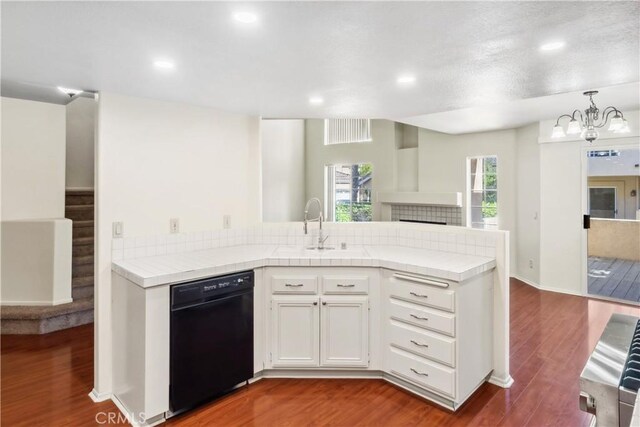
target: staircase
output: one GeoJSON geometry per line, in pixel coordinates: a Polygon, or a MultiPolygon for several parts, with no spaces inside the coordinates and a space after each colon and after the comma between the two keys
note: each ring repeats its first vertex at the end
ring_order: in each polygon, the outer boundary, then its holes
{"type": "Polygon", "coordinates": [[[72,294],[73,302],[52,306],[4,306],[0,312],[2,334],[43,334],[73,327],[93,322],[94,262],[94,190],[67,190],[66,199],[65,217],[73,220],[72,294]]]}

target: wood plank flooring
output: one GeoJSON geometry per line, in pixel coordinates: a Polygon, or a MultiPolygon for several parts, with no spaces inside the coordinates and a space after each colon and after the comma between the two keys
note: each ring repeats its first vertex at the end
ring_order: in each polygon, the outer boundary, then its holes
{"type": "Polygon", "coordinates": [[[588,264],[588,290],[589,294],[635,302],[640,302],[640,261],[634,261],[610,258],[589,257],[588,264]]]}
{"type": "MultiPolygon", "coordinates": [[[[500,426],[586,426],[592,417],[578,409],[579,374],[611,314],[617,312],[640,316],[638,307],[537,290],[513,279],[511,291],[511,371],[516,383],[507,390],[488,384],[483,385],[461,409],[452,413],[379,380],[357,380],[271,379],[259,381],[226,397],[168,421],[167,426],[500,426]]],[[[116,417],[119,413],[111,402],[93,403],[87,395],[93,385],[93,329],[91,324],[42,336],[2,336],[1,366],[2,372],[0,421],[7,426],[79,426],[125,424],[122,419],[107,424],[108,416],[116,417]]]]}

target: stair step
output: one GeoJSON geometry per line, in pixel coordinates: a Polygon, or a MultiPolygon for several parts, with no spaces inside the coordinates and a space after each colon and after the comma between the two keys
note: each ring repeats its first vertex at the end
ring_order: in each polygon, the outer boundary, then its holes
{"type": "Polygon", "coordinates": [[[73,266],[72,271],[72,276],[73,278],[78,277],[86,277],[88,276],[93,277],[94,273],[94,267],[93,263],[90,264],[73,266]]]}
{"type": "Polygon", "coordinates": [[[65,197],[65,205],[90,205],[94,204],[94,192],[91,190],[74,190],[72,191],[67,191],[65,197]]]}
{"type": "Polygon", "coordinates": [[[72,262],[73,267],[77,266],[88,265],[93,265],[94,263],[94,259],[93,255],[80,255],[82,256],[77,256],[73,257],[72,262]]]}
{"type": "Polygon", "coordinates": [[[44,319],[65,314],[93,309],[93,298],[86,298],[77,300],[70,303],[48,306],[3,306],[0,313],[0,317],[2,320],[9,319],[18,319],[22,320],[29,319],[44,319]]]}
{"type": "Polygon", "coordinates": [[[94,221],[92,220],[77,220],[72,223],[74,228],[83,228],[88,227],[93,228],[94,226],[94,221]]]}
{"type": "Polygon", "coordinates": [[[80,256],[89,255],[93,255],[94,253],[94,248],[93,244],[86,244],[78,245],[74,242],[72,250],[73,256],[73,257],[80,256]]]}
{"type": "Polygon", "coordinates": [[[93,298],[81,298],[70,303],[53,306],[4,306],[0,314],[2,334],[43,334],[63,329],[65,329],[93,322],[94,313],[93,306],[93,298]]]}
{"type": "Polygon", "coordinates": [[[94,230],[93,226],[89,227],[73,227],[72,235],[74,238],[83,237],[93,237],[94,235],[94,230]]]}
{"type": "Polygon", "coordinates": [[[78,277],[72,278],[72,289],[78,287],[92,286],[93,288],[94,280],[94,276],[84,276],[82,277],[78,277]]]}
{"type": "Polygon", "coordinates": [[[67,205],[65,208],[65,217],[70,219],[74,221],[89,220],[93,220],[94,216],[94,204],[88,205],[67,205]]]}
{"type": "Polygon", "coordinates": [[[79,286],[72,288],[72,297],[74,301],[79,299],[92,298],[94,294],[94,287],[92,283],[91,285],[81,286],[79,286]]]}
{"type": "Polygon", "coordinates": [[[73,238],[73,246],[93,245],[94,240],[93,236],[89,236],[87,237],[83,237],[73,238]]]}

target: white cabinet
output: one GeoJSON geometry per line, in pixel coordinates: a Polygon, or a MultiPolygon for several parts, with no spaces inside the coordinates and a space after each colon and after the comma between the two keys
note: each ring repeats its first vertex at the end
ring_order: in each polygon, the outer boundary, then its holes
{"type": "Polygon", "coordinates": [[[370,364],[370,322],[369,275],[344,272],[336,275],[338,269],[278,268],[268,269],[266,275],[271,287],[270,298],[270,329],[269,359],[271,368],[368,368],[370,364]]]}
{"type": "Polygon", "coordinates": [[[385,304],[385,371],[392,375],[421,389],[449,400],[454,409],[463,403],[476,388],[483,382],[492,369],[492,352],[493,274],[488,272],[462,283],[450,282],[383,269],[385,304]]]}
{"type": "Polygon", "coordinates": [[[369,319],[368,297],[356,297],[336,296],[334,297],[323,297],[321,305],[321,340],[320,345],[322,366],[351,367],[367,367],[369,363],[368,357],[369,349],[368,342],[369,332],[368,323],[369,319]]]}
{"type": "Polygon", "coordinates": [[[316,367],[319,363],[319,315],[320,311],[317,296],[272,296],[271,305],[271,362],[273,367],[316,367]]]}

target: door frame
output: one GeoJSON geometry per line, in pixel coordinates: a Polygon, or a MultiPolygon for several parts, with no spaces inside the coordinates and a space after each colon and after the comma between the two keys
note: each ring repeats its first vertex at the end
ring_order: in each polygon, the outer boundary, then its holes
{"type": "MultiPolygon", "coordinates": [[[[604,138],[596,141],[592,144],[582,141],[580,153],[581,157],[581,185],[582,211],[583,215],[589,213],[588,198],[589,187],[588,184],[588,159],[587,152],[595,150],[613,150],[620,149],[637,148],[640,141],[640,137],[636,136],[616,138],[604,138]]],[[[582,281],[581,292],[583,296],[597,299],[628,303],[628,301],[620,300],[594,295],[588,294],[588,230],[583,228],[581,243],[581,273],[582,281]]]]}

